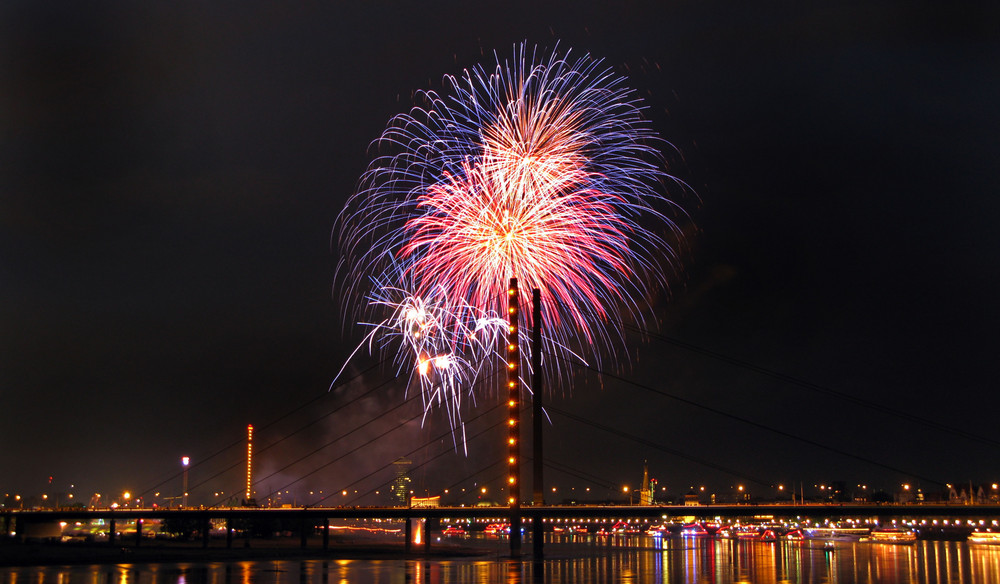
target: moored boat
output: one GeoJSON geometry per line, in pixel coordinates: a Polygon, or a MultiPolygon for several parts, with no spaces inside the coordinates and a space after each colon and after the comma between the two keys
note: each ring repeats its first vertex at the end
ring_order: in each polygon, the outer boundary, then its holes
{"type": "Polygon", "coordinates": [[[869,535],[870,530],[866,528],[847,528],[825,527],[823,528],[807,528],[802,531],[808,539],[831,541],[858,541],[861,537],[869,535]]]}
{"type": "Polygon", "coordinates": [[[1000,545],[1000,532],[988,531],[972,531],[967,540],[969,543],[995,545],[1000,545]]]}
{"type": "Polygon", "coordinates": [[[904,544],[913,544],[917,539],[916,533],[911,530],[898,528],[882,528],[878,529],[873,529],[868,537],[864,537],[859,541],[873,543],[904,544]]]}

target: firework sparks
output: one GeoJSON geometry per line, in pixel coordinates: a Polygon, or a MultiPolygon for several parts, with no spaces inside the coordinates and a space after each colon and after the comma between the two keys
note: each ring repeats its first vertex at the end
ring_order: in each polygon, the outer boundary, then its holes
{"type": "Polygon", "coordinates": [[[412,368],[420,388],[425,414],[435,405],[443,408],[450,424],[457,430],[455,446],[465,448],[464,431],[460,415],[465,388],[472,387],[491,362],[504,359],[497,348],[506,334],[506,321],[497,315],[479,311],[461,299],[451,302],[442,288],[434,288],[427,296],[416,296],[407,290],[386,285],[374,285],[368,299],[369,305],[388,317],[378,322],[358,323],[371,329],[353,354],[366,345],[373,351],[396,346],[395,358],[397,369],[401,375],[412,368]]]}
{"type": "Polygon", "coordinates": [[[498,59],[494,70],[477,67],[445,80],[445,91],[421,93],[425,105],[393,119],[377,144],[385,153],[374,160],[338,223],[337,230],[345,257],[347,297],[365,299],[358,305],[364,322],[377,322],[367,338],[370,346],[377,335],[381,346],[396,337],[425,393],[425,404],[444,403],[454,424],[462,392],[483,373],[480,363],[494,362],[507,279],[515,276],[525,288],[541,288],[546,352],[579,358],[569,347],[591,360],[615,351],[614,339],[621,338],[620,312],[642,321],[643,285],[667,285],[663,270],[676,259],[667,237],[679,240],[679,229],[667,214],[681,211],[662,194],[665,184],[681,184],[667,174],[656,146],[664,146],[641,115],[641,102],[624,83],[596,59],[540,52],[521,45],[510,61],[498,59]],[[358,273],[367,274],[374,288],[360,289],[358,273]]]}

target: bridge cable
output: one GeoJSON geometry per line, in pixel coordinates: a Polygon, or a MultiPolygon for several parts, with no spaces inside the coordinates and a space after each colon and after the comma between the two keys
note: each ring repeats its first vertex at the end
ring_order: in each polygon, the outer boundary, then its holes
{"type": "MultiPolygon", "coordinates": [[[[404,454],[403,457],[408,457],[434,444],[447,437],[451,432],[445,432],[420,446],[404,454]]],[[[353,486],[391,467],[394,462],[390,462],[360,478],[338,490],[341,491],[345,488],[353,486]]],[[[445,449],[432,457],[418,464],[411,467],[411,470],[416,470],[445,455],[455,451],[451,449],[445,449]]],[[[498,422],[488,426],[476,433],[466,439],[467,443],[492,430],[500,426],[504,420],[498,422]]],[[[468,420],[467,423],[473,422],[489,414],[498,409],[502,405],[506,405],[501,403],[494,406],[468,420]]],[[[348,502],[353,502],[370,494],[376,489],[373,488],[366,492],[358,494],[348,502]]],[[[332,493],[318,500],[317,502],[322,502],[334,494],[332,493]]],[[[500,459],[495,462],[490,464],[489,466],[499,463],[500,459]]]]}
{"type": "MultiPolygon", "coordinates": [[[[308,400],[301,405],[289,411],[259,427],[258,432],[268,428],[322,399],[326,398],[333,393],[332,390],[308,400]]],[[[190,468],[196,468],[228,450],[245,444],[245,440],[241,439],[222,448],[193,464],[190,468]]],[[[341,383],[337,384],[336,388],[344,387],[385,363],[389,359],[384,359],[352,377],[344,379],[341,383]]],[[[141,497],[168,483],[175,480],[182,475],[184,471],[172,472],[170,476],[151,487],[139,492],[141,497]]],[[[188,488],[191,490],[245,463],[245,459],[232,465],[188,488]]],[[[350,401],[319,418],[331,415],[382,387],[384,383],[355,397],[350,401]]],[[[289,436],[279,440],[262,448],[259,452],[263,452],[289,436]]]]}
{"type": "MultiPolygon", "coordinates": [[[[339,407],[289,434],[258,450],[257,455],[264,452],[283,441],[326,417],[330,416],[374,392],[379,390],[386,385],[395,380],[391,377],[360,395],[353,398],[349,403],[339,407]]],[[[267,476],[254,482],[255,485],[261,482],[315,454],[366,425],[380,418],[376,417],[327,443],[267,476]]],[[[206,478],[192,488],[205,484],[221,475],[245,464],[245,459],[232,464],[228,467],[206,478]]],[[[396,407],[404,405],[416,398],[410,398],[396,407]]],[[[223,505],[221,501],[212,506],[223,505]]],[[[385,415],[393,410],[389,410],[380,415],[385,415]]]]}
{"type": "Polygon", "coordinates": [[[729,474],[766,487],[773,487],[774,483],[747,474],[679,451],[649,440],[581,417],[563,410],[549,406],[550,411],[580,423],[585,424],[612,434],[692,462],[729,474]]]}
{"type": "MultiPolygon", "coordinates": [[[[414,395],[382,413],[378,416],[371,419],[342,434],[336,438],[318,447],[271,473],[254,481],[254,486],[258,485],[293,466],[331,446],[342,439],[379,420],[383,417],[405,406],[409,405],[420,396],[414,395]]],[[[293,481],[275,491],[268,492],[264,497],[269,497],[289,487],[359,449],[359,446],[301,476],[293,481]]],[[[366,446],[393,431],[400,428],[422,416],[424,411],[421,412],[410,418],[377,435],[376,437],[361,446],[366,446]]],[[[395,380],[389,379],[385,383],[395,380]]]]}
{"type": "Polygon", "coordinates": [[[616,380],[667,398],[732,419],[757,428],[819,448],[880,467],[901,474],[910,476],[936,485],[947,486],[946,482],[926,477],[901,469],[855,454],[800,436],[733,414],[660,390],[651,387],[599,369],[592,366],[571,361],[563,357],[549,353],[553,356],[575,364],[580,368],[589,370],[601,376],[616,380]]]}
{"type": "Polygon", "coordinates": [[[626,327],[656,340],[739,367],[824,395],[833,397],[889,415],[970,440],[993,446],[1000,446],[1000,441],[913,414],[869,400],[807,381],[725,355],[658,333],[630,324],[625,324],[626,327]]]}
{"type": "MultiPolygon", "coordinates": [[[[368,424],[409,403],[423,394],[415,394],[413,397],[409,398],[400,404],[382,413],[377,417],[370,420],[338,438],[320,447],[303,457],[265,477],[254,482],[257,484],[286,469],[300,461],[310,456],[331,445],[338,440],[368,424]]],[[[286,488],[330,465],[338,461],[362,447],[357,447],[335,459],[328,462],[279,489],[267,494],[269,496],[286,488]]],[[[366,446],[397,429],[400,428],[413,421],[418,417],[425,416],[427,412],[426,407],[421,413],[413,417],[398,424],[394,427],[380,434],[371,440],[361,446],[366,446]]],[[[441,435],[432,442],[413,451],[413,453],[451,434],[453,437],[455,428],[441,435]]],[[[468,421],[470,422],[490,412],[498,406],[495,406],[468,421]]],[[[499,373],[495,373],[483,378],[483,383],[495,377],[499,373]]],[[[323,501],[334,493],[331,494],[318,500],[323,501]]],[[[391,381],[395,378],[386,381],[391,381]]]]}

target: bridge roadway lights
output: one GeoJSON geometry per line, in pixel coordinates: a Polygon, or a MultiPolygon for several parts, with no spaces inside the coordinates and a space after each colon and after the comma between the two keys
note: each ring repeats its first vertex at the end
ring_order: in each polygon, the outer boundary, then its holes
{"type": "MultiPolygon", "coordinates": [[[[704,519],[717,518],[747,518],[756,516],[828,518],[847,517],[864,517],[886,521],[896,518],[917,519],[922,518],[975,519],[1000,519],[1000,504],[952,505],[944,503],[900,504],[847,504],[829,505],[797,504],[666,506],[534,506],[521,508],[518,516],[533,523],[532,533],[547,520],[565,520],[576,517],[588,517],[594,520],[612,520],[624,518],[659,520],[663,517],[692,516],[704,519]]],[[[196,509],[92,510],[73,509],[40,511],[2,510],[0,514],[7,526],[24,523],[54,521],[108,521],[108,544],[114,546],[118,540],[118,520],[180,519],[198,521],[203,528],[203,547],[208,547],[209,517],[227,520],[230,534],[234,525],[244,524],[245,547],[250,548],[251,523],[264,517],[289,519],[298,518],[317,523],[329,519],[375,519],[404,520],[406,531],[405,550],[412,552],[413,534],[410,519],[473,518],[483,519],[508,514],[495,508],[445,508],[423,509],[379,508],[312,508],[308,509],[196,509]]],[[[137,538],[141,537],[142,523],[137,526],[137,538]]],[[[424,546],[431,536],[427,532],[424,546]]]]}

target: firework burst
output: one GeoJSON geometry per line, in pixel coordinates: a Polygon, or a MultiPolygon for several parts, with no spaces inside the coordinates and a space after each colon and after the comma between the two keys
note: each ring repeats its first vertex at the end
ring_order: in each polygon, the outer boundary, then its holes
{"type": "MultiPolygon", "coordinates": [[[[669,218],[683,213],[664,194],[670,185],[683,185],[667,174],[659,152],[665,146],[641,115],[642,105],[632,90],[598,60],[518,47],[509,61],[498,58],[494,68],[475,67],[458,76],[445,76],[443,92],[421,92],[422,106],[394,118],[376,144],[380,152],[362,178],[360,190],[349,202],[335,228],[344,256],[342,265],[347,297],[364,299],[355,304],[363,322],[377,322],[368,338],[391,331],[384,339],[402,338],[397,347],[415,365],[412,373],[423,380],[435,368],[434,355],[449,355],[446,370],[463,371],[424,392],[467,392],[482,370],[475,360],[490,361],[491,349],[463,342],[477,322],[494,322],[504,312],[506,280],[516,276],[523,287],[541,289],[545,352],[561,356],[599,360],[602,354],[614,354],[622,317],[643,320],[645,286],[666,286],[664,271],[677,259],[668,241],[680,241],[678,226],[669,218]],[[427,349],[426,340],[407,333],[432,322],[446,348],[427,349]],[[427,306],[447,307],[449,326],[439,324],[427,306]],[[386,295],[400,295],[395,302],[382,301],[386,295]]],[[[559,368],[550,358],[548,368],[559,368]]]]}

